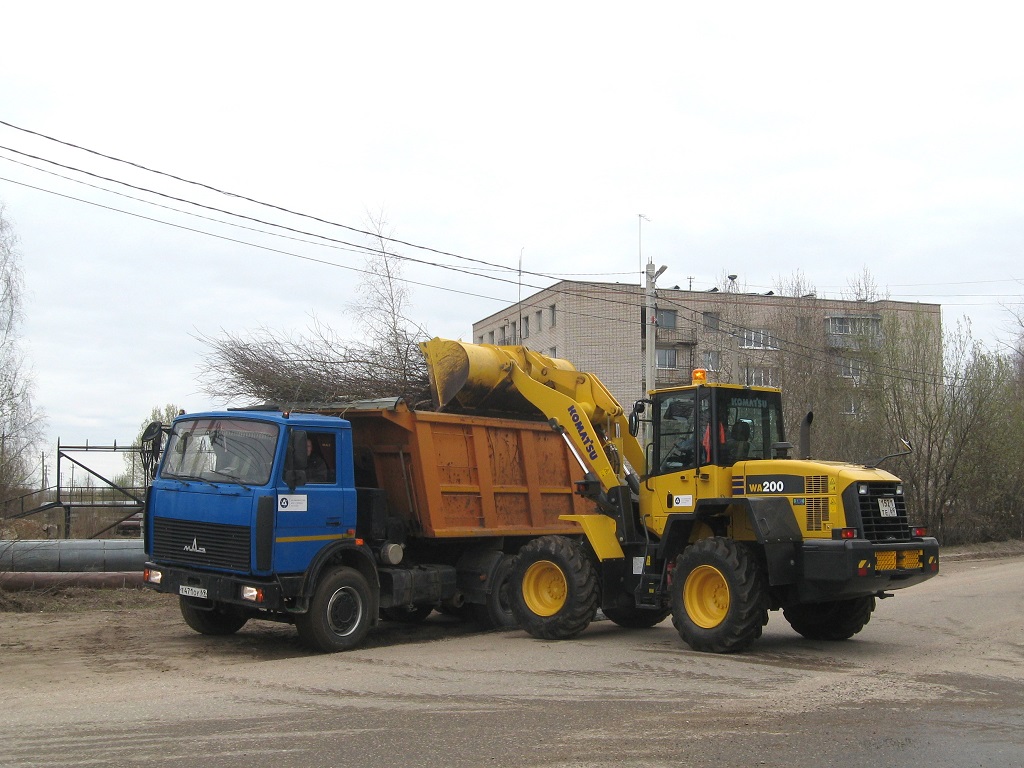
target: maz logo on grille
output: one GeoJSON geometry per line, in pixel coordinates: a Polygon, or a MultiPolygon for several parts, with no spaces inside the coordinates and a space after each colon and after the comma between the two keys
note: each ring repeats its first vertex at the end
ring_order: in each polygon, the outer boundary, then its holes
{"type": "Polygon", "coordinates": [[[198,546],[197,538],[194,538],[191,544],[184,546],[183,550],[187,552],[200,553],[206,553],[206,548],[198,546]]]}

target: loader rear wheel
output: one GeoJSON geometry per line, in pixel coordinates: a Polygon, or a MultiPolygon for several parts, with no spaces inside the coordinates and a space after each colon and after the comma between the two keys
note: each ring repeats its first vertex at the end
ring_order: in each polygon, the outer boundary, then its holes
{"type": "Polygon", "coordinates": [[[637,629],[644,629],[653,627],[665,620],[671,614],[671,609],[667,608],[658,610],[646,610],[638,608],[607,608],[602,610],[606,617],[614,623],[624,628],[637,629]]]}
{"type": "Polygon", "coordinates": [[[522,548],[513,563],[508,592],[512,611],[518,624],[531,635],[538,638],[555,640],[572,638],[587,628],[594,617],[599,603],[599,585],[596,571],[578,543],[563,536],[545,536],[531,541],[522,548]]]}
{"type": "Polygon", "coordinates": [[[761,636],[763,627],[767,622],[767,588],[764,573],[749,549],[740,543],[726,537],[713,537],[700,540],[685,549],[677,558],[671,586],[673,623],[682,638],[693,650],[720,653],[741,652],[761,636]]]}
{"type": "Polygon", "coordinates": [[[326,572],[317,586],[306,613],[296,615],[295,621],[300,637],[305,644],[316,650],[331,652],[350,650],[361,644],[372,624],[371,609],[372,603],[370,586],[360,572],[348,567],[338,567],[326,572]]]}
{"type": "Polygon", "coordinates": [[[862,630],[869,621],[875,606],[875,597],[867,596],[813,604],[802,604],[783,609],[784,616],[794,630],[806,638],[814,640],[839,641],[848,639],[862,630]]]}
{"type": "Polygon", "coordinates": [[[179,601],[180,610],[184,620],[189,627],[200,634],[211,635],[227,635],[234,634],[247,623],[248,618],[241,610],[222,604],[195,598],[180,596],[179,601]]]}

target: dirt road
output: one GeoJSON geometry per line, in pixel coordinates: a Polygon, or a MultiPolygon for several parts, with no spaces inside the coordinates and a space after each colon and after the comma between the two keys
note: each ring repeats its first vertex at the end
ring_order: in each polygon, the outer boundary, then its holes
{"type": "Polygon", "coordinates": [[[304,651],[289,626],[250,623],[234,638],[208,638],[194,634],[181,623],[173,598],[144,592],[118,605],[73,612],[0,613],[0,765],[12,768],[43,766],[302,766],[698,766],[1020,766],[1024,757],[1024,556],[946,563],[939,577],[882,602],[867,628],[851,642],[832,644],[805,641],[775,613],[753,650],[737,657],[705,655],[686,650],[668,621],[650,630],[630,631],[599,621],[577,640],[557,643],[534,640],[520,631],[481,633],[436,614],[417,628],[384,625],[365,649],[326,657],[304,651]]]}

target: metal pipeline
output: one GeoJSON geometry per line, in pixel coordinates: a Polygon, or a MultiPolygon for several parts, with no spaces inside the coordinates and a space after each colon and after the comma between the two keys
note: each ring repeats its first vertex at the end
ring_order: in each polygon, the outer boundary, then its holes
{"type": "Polygon", "coordinates": [[[146,559],[142,539],[63,539],[59,540],[16,540],[0,541],[0,573],[113,572],[141,572],[146,559]]]}

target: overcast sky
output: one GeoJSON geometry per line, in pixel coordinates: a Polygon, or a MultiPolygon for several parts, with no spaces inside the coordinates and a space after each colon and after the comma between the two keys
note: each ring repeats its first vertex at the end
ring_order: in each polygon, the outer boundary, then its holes
{"type": "MultiPolygon", "coordinates": [[[[395,238],[463,257],[552,276],[525,276],[523,294],[566,276],[635,283],[648,256],[668,268],[658,284],[710,288],[730,272],[749,291],[767,291],[799,269],[822,296],[837,297],[864,268],[895,299],[942,303],[946,327],[969,315],[978,338],[998,350],[1024,291],[1019,255],[1024,238],[1024,57],[1018,4],[834,3],[601,3],[25,3],[6,4],[0,60],[0,120],[69,143],[304,214],[361,229],[382,215],[395,238]]],[[[314,316],[347,333],[362,255],[226,226],[116,195],[70,179],[227,221],[228,217],[85,175],[81,171],[360,245],[367,238],[130,167],[0,125],[0,199],[19,236],[28,289],[25,335],[50,444],[130,442],[153,406],[174,403],[192,412],[213,405],[198,389],[203,347],[196,336],[265,328],[302,331],[314,316]]],[[[471,338],[471,323],[518,299],[517,276],[401,244],[400,254],[466,271],[408,262],[414,316],[434,335],[471,338]]]]}

